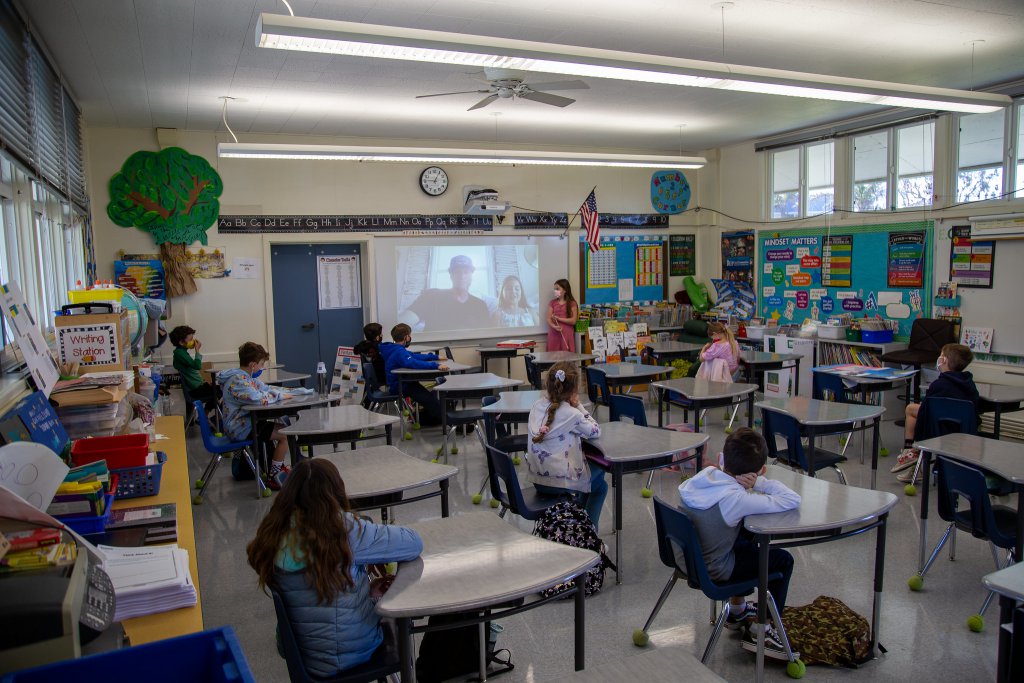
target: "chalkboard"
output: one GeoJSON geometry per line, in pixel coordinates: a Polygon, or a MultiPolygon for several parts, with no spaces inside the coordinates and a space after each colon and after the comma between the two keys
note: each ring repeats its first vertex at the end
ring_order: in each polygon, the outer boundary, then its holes
{"type": "Polygon", "coordinates": [[[601,238],[599,250],[592,252],[584,237],[580,237],[580,280],[582,287],[580,302],[590,304],[628,303],[665,300],[668,293],[668,236],[626,235],[601,238]]]}

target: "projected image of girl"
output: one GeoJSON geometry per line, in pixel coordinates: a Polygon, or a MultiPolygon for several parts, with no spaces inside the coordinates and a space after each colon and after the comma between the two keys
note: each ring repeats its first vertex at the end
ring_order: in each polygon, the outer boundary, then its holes
{"type": "Polygon", "coordinates": [[[491,317],[491,321],[494,326],[505,327],[530,327],[538,324],[539,318],[537,312],[532,309],[527,301],[522,282],[517,276],[510,275],[504,279],[500,289],[497,306],[491,317]]]}

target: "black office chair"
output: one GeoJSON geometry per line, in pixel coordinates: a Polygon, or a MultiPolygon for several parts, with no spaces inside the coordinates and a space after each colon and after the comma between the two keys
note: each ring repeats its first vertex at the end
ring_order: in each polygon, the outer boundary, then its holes
{"type": "Polygon", "coordinates": [[[373,681],[387,681],[388,677],[400,671],[400,663],[393,635],[389,628],[384,628],[384,643],[367,662],[348,669],[335,676],[327,678],[312,675],[307,671],[283,601],[279,593],[271,588],[277,619],[277,629],[280,647],[279,651],[286,661],[291,683],[369,683],[373,681]]]}
{"type": "Polygon", "coordinates": [[[920,368],[934,364],[940,355],[943,345],[957,342],[953,321],[939,319],[920,318],[913,321],[908,348],[887,353],[880,356],[880,361],[912,366],[919,371],[913,379],[913,402],[920,402],[920,368]]]}

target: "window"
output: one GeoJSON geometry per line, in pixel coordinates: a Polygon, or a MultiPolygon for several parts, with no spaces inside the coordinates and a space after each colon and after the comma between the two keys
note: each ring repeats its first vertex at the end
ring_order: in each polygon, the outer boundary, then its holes
{"type": "Polygon", "coordinates": [[[1016,180],[1015,197],[1019,198],[1024,197],[1024,103],[1016,105],[1016,129],[1017,133],[1016,138],[1016,180]]]}
{"type": "Polygon", "coordinates": [[[896,184],[897,194],[896,208],[907,208],[929,206],[933,203],[934,191],[934,122],[898,128],[896,132],[897,145],[896,154],[896,184]]]}
{"type": "Polygon", "coordinates": [[[805,148],[806,161],[805,165],[806,171],[807,201],[804,215],[812,215],[831,212],[834,205],[834,142],[809,145],[805,148]]]}
{"type": "Polygon", "coordinates": [[[771,169],[771,219],[796,218],[815,215],[831,211],[834,204],[834,143],[830,141],[822,143],[811,143],[792,148],[772,152],[770,157],[771,169]]]}
{"type": "Polygon", "coordinates": [[[854,211],[877,211],[929,206],[933,203],[934,189],[934,143],[935,127],[933,121],[891,128],[852,137],[853,177],[851,203],[854,211]]]}
{"type": "Polygon", "coordinates": [[[772,204],[771,215],[772,219],[798,217],[800,210],[800,148],[772,152],[772,204]]]}
{"type": "Polygon", "coordinates": [[[887,206],[889,132],[884,131],[853,137],[854,177],[852,200],[853,211],[865,211],[884,210],[887,206]]]}
{"type": "Polygon", "coordinates": [[[997,198],[1003,194],[1003,170],[1004,152],[1003,147],[1005,120],[1005,113],[1001,110],[991,113],[960,116],[959,123],[958,164],[957,177],[957,202],[976,201],[997,198]]]}

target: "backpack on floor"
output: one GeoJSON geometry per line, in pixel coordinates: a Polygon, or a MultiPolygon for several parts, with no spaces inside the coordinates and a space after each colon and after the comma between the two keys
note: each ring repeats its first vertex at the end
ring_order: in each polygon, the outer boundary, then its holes
{"type": "Polygon", "coordinates": [[[817,663],[854,668],[872,658],[871,647],[871,629],[868,621],[837,598],[819,596],[808,605],[797,607],[786,607],[782,616],[786,632],[793,650],[799,652],[802,660],[807,664],[817,663]]]}
{"type": "MultiPolygon", "coordinates": [[[[584,589],[586,597],[598,593],[603,587],[606,569],[613,565],[605,553],[605,548],[589,515],[579,504],[573,501],[562,501],[546,509],[542,515],[535,523],[533,534],[542,538],[570,546],[596,551],[600,554],[601,560],[598,565],[586,571],[584,589]]],[[[575,579],[542,591],[541,596],[546,598],[572,589],[575,584],[575,579]]]]}
{"type": "MultiPolygon", "coordinates": [[[[479,671],[479,644],[478,625],[474,624],[445,630],[427,631],[423,636],[415,663],[416,679],[419,683],[438,683],[453,678],[475,673],[479,671]]],[[[496,648],[497,637],[503,628],[495,622],[485,622],[485,631],[487,635],[485,644],[486,652],[487,676],[492,677],[515,669],[509,650],[496,648]],[[491,669],[490,664],[496,664],[499,668],[491,669]],[[501,659],[502,652],[507,656],[501,659]]],[[[433,626],[454,623],[477,615],[479,613],[455,613],[428,617],[428,625],[433,626]]]]}
{"type": "Polygon", "coordinates": [[[236,454],[231,459],[230,466],[233,479],[237,481],[250,481],[255,479],[255,475],[252,469],[246,461],[244,457],[236,454]]]}

